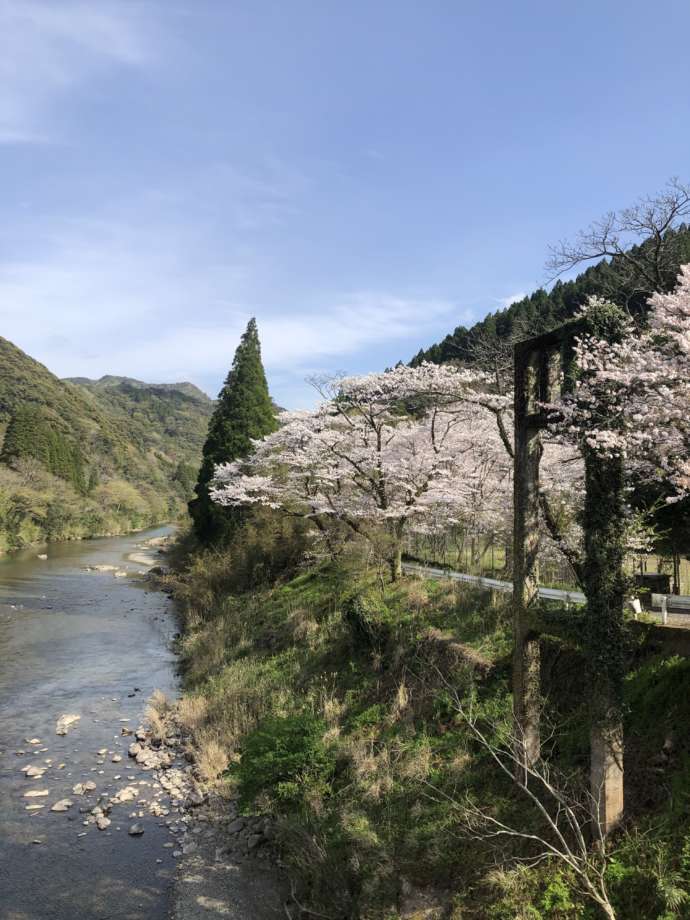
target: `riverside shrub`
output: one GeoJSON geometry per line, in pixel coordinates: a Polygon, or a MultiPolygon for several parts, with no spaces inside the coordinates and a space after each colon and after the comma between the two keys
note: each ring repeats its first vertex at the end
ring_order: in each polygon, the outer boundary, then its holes
{"type": "Polygon", "coordinates": [[[241,808],[250,808],[263,796],[272,797],[280,801],[281,808],[298,807],[307,789],[324,792],[335,769],[335,756],[322,739],[328,727],[323,720],[307,713],[281,717],[274,716],[264,719],[256,729],[247,735],[243,744],[240,764],[233,771],[238,779],[241,808]]]}

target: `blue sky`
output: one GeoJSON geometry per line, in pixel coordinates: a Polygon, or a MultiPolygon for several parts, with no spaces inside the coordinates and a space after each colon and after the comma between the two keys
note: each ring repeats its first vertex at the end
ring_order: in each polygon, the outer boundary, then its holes
{"type": "Polygon", "coordinates": [[[572,235],[601,213],[659,189],[672,174],[690,180],[690,3],[679,2],[465,2],[461,0],[281,0],[46,0],[0,0],[0,179],[4,212],[0,228],[0,332],[61,375],[127,374],[154,381],[190,379],[215,395],[249,316],[257,315],[271,390],[282,405],[295,406],[312,400],[304,376],[321,371],[380,369],[539,286],[549,243],[572,235]]]}

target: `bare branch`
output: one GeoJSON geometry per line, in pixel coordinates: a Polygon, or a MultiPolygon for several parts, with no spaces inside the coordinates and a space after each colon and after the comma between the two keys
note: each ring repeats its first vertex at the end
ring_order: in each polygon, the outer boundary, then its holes
{"type": "Polygon", "coordinates": [[[551,282],[578,265],[609,258],[612,290],[607,292],[619,299],[671,289],[677,272],[676,239],[673,232],[690,213],[690,186],[673,177],[659,194],[642,198],[630,207],[608,213],[579,233],[573,242],[562,240],[550,249],[550,256],[545,265],[551,282]]]}

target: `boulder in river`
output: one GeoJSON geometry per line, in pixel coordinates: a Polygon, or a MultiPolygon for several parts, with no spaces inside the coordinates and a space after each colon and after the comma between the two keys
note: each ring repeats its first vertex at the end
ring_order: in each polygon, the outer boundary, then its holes
{"type": "Polygon", "coordinates": [[[58,719],[56,725],[56,734],[62,736],[66,735],[71,727],[77,723],[82,717],[78,714],[63,714],[58,719]]]}
{"type": "Polygon", "coordinates": [[[111,820],[107,817],[103,815],[96,818],[96,825],[99,830],[104,830],[108,828],[111,824],[111,820]]]}
{"type": "Polygon", "coordinates": [[[128,834],[131,836],[140,836],[144,834],[144,826],[140,823],[134,823],[129,827],[128,834]]]}
{"type": "Polygon", "coordinates": [[[64,812],[68,810],[74,803],[69,799],[61,799],[52,806],[50,810],[53,812],[64,812]]]}
{"type": "Polygon", "coordinates": [[[134,786],[126,786],[117,792],[110,800],[111,804],[119,804],[129,802],[136,800],[139,794],[138,789],[134,786]]]}
{"type": "Polygon", "coordinates": [[[35,778],[41,778],[48,768],[34,765],[30,765],[22,769],[26,777],[35,778]]]}

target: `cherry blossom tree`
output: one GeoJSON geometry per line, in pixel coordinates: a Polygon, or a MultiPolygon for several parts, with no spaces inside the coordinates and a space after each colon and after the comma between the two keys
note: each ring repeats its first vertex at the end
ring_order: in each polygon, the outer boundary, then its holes
{"type": "Polygon", "coordinates": [[[597,299],[591,299],[583,314],[587,330],[577,341],[575,355],[579,373],[573,392],[565,395],[553,409],[554,430],[560,436],[605,459],[621,459],[632,476],[643,480],[669,483],[675,492],[670,501],[679,499],[690,491],[690,297],[690,264],[681,268],[676,289],[670,293],[655,293],[649,300],[648,327],[638,331],[629,317],[615,307],[597,299]]]}
{"type": "Polygon", "coordinates": [[[456,368],[423,365],[418,368],[400,366],[388,372],[357,377],[342,377],[317,383],[324,401],[313,411],[283,413],[279,430],[259,442],[250,460],[217,467],[212,495],[214,501],[227,505],[259,503],[309,517],[322,529],[332,517],[374,542],[385,535],[392,578],[400,574],[403,535],[410,522],[444,521],[446,526],[462,518],[495,517],[506,512],[505,496],[510,494],[511,467],[494,416],[495,403],[483,375],[456,368]]]}

